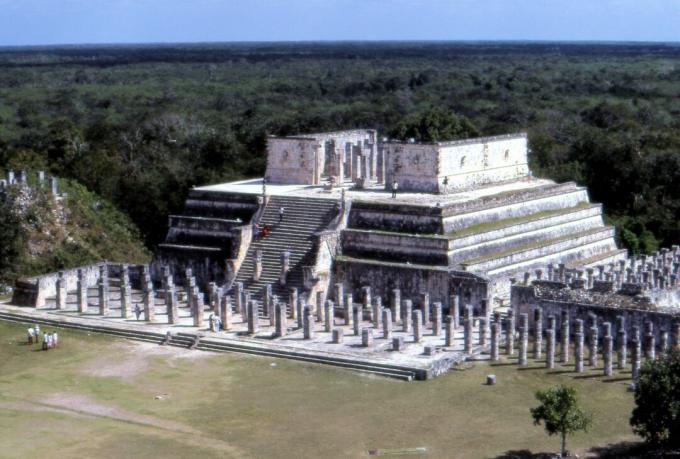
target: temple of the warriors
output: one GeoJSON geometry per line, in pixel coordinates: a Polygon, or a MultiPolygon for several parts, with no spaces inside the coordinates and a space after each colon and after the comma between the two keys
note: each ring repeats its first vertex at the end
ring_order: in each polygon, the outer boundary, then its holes
{"type": "MultiPolygon", "coordinates": [[[[183,214],[169,216],[169,233],[149,266],[105,262],[18,280],[10,304],[0,303],[0,320],[43,324],[207,351],[236,352],[325,364],[405,380],[434,378],[466,360],[483,359],[528,365],[531,360],[544,362],[546,368],[573,366],[575,372],[598,369],[598,357],[603,359],[602,375],[609,376],[616,370],[635,379],[642,362],[680,346],[680,248],[676,246],[649,255],[630,257],[615,246],[613,228],[603,225],[601,206],[589,203],[587,191],[573,183],[559,184],[532,176],[527,165],[527,137],[521,134],[425,144],[379,140],[376,131],[366,130],[270,138],[266,178],[200,187],[190,191],[183,214]]],[[[28,186],[25,173],[10,173],[0,190],[28,186]]],[[[50,178],[50,196],[59,199],[57,178],[50,178]]]]}
{"type": "Polygon", "coordinates": [[[160,279],[165,265],[179,278],[188,266],[201,286],[213,281],[229,290],[238,288],[259,301],[267,284],[282,299],[292,287],[312,298],[334,298],[332,285],[339,284],[359,298],[363,286],[370,285],[374,294],[386,298],[397,288],[403,297],[416,299],[424,291],[447,309],[455,293],[466,303],[497,305],[509,296],[508,278],[549,263],[562,263],[569,268],[594,266],[623,260],[627,254],[616,246],[613,227],[603,225],[601,205],[589,202],[587,190],[571,182],[559,184],[532,176],[527,163],[527,135],[522,133],[445,142],[422,143],[381,140],[375,130],[345,131],[269,138],[265,178],[198,187],[191,191],[182,214],[169,216],[169,231],[151,266],[154,279],[160,279]],[[256,232],[267,226],[267,237],[259,237],[256,232]],[[396,183],[396,197],[391,196],[396,183]]]}

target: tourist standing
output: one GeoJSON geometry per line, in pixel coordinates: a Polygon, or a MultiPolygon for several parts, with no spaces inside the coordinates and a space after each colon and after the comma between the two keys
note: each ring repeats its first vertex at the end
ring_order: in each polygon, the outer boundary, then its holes
{"type": "Polygon", "coordinates": [[[443,180],[443,193],[446,194],[448,193],[448,182],[449,184],[448,176],[445,176],[443,180]]]}
{"type": "Polygon", "coordinates": [[[139,304],[136,304],[135,307],[134,312],[136,316],[136,319],[139,320],[141,313],[142,312],[140,307],[139,304]]]}
{"type": "Polygon", "coordinates": [[[31,326],[31,328],[28,328],[27,332],[28,338],[28,344],[31,345],[33,344],[34,340],[34,330],[31,326]]]}
{"type": "Polygon", "coordinates": [[[279,212],[279,223],[282,223],[285,211],[285,209],[284,207],[280,207],[279,212]]]}
{"type": "Polygon", "coordinates": [[[42,349],[43,350],[48,350],[48,336],[46,332],[43,332],[42,349]]]}
{"type": "Polygon", "coordinates": [[[392,184],[392,198],[396,198],[397,193],[398,189],[398,184],[397,180],[394,180],[392,184]]]}
{"type": "Polygon", "coordinates": [[[40,328],[38,324],[36,324],[34,328],[35,330],[35,337],[36,343],[39,343],[40,341],[40,328]]]}
{"type": "Polygon", "coordinates": [[[57,332],[54,332],[52,336],[53,343],[53,347],[55,347],[55,349],[58,345],[58,336],[57,332]]]}

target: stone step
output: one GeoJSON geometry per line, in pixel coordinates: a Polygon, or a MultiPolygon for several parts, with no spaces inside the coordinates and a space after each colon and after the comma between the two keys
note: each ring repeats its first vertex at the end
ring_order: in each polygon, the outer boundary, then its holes
{"type": "Polygon", "coordinates": [[[444,230],[446,234],[471,226],[512,218],[525,217],[538,212],[569,208],[589,201],[587,190],[583,188],[574,188],[567,191],[556,194],[539,195],[533,196],[531,200],[496,205],[472,211],[449,216],[444,219],[444,230]]]}
{"type": "Polygon", "coordinates": [[[464,261],[460,265],[464,270],[486,272],[491,275],[493,271],[500,269],[508,265],[513,265],[545,256],[549,256],[594,242],[613,239],[615,232],[614,227],[600,227],[548,240],[520,247],[511,247],[504,251],[487,254],[479,258],[464,261]]]}
{"type": "Polygon", "coordinates": [[[535,229],[517,233],[494,240],[482,242],[453,250],[449,258],[451,263],[462,263],[467,259],[483,257],[501,251],[505,251],[510,250],[514,247],[520,248],[528,244],[545,242],[565,236],[582,233],[588,231],[604,227],[601,215],[597,214],[576,220],[568,220],[565,222],[559,222],[549,226],[545,226],[535,229]]]}

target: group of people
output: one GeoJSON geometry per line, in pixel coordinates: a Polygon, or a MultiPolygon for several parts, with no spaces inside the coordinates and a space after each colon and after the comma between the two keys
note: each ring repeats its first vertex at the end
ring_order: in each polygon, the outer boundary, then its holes
{"type": "Polygon", "coordinates": [[[270,227],[266,224],[265,225],[261,227],[261,226],[257,224],[253,226],[253,239],[257,241],[263,238],[265,238],[269,235],[271,231],[270,227]]]}
{"type": "Polygon", "coordinates": [[[33,327],[28,328],[27,332],[29,345],[42,343],[42,350],[46,350],[58,347],[58,336],[57,332],[48,333],[43,330],[42,341],[40,335],[40,328],[38,324],[33,327]]]}
{"type": "Polygon", "coordinates": [[[209,323],[210,331],[215,332],[216,332],[220,331],[222,326],[222,322],[220,317],[213,314],[212,313],[209,317],[209,323]]]}

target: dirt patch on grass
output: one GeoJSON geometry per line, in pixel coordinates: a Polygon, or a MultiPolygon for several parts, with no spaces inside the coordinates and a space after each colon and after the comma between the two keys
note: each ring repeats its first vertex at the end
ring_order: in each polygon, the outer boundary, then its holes
{"type": "Polygon", "coordinates": [[[7,410],[29,412],[49,412],[81,418],[87,418],[91,419],[94,417],[89,415],[75,411],[52,407],[27,401],[5,401],[0,403],[0,410],[7,410]]]}
{"type": "Polygon", "coordinates": [[[186,359],[193,360],[211,358],[217,353],[185,349],[172,346],[163,346],[151,343],[124,341],[113,344],[110,349],[116,353],[116,357],[103,362],[99,357],[85,363],[82,368],[83,373],[89,376],[102,377],[117,377],[126,382],[130,382],[148,370],[151,364],[152,360],[159,357],[165,359],[164,364],[174,368],[174,362],[179,359],[186,359]]]}
{"type": "Polygon", "coordinates": [[[200,434],[200,432],[182,423],[139,414],[125,410],[115,406],[104,404],[92,398],[85,395],[68,393],[55,393],[38,401],[42,405],[47,405],[47,408],[55,408],[77,413],[109,418],[121,421],[145,425],[167,430],[191,434],[200,434]]]}

